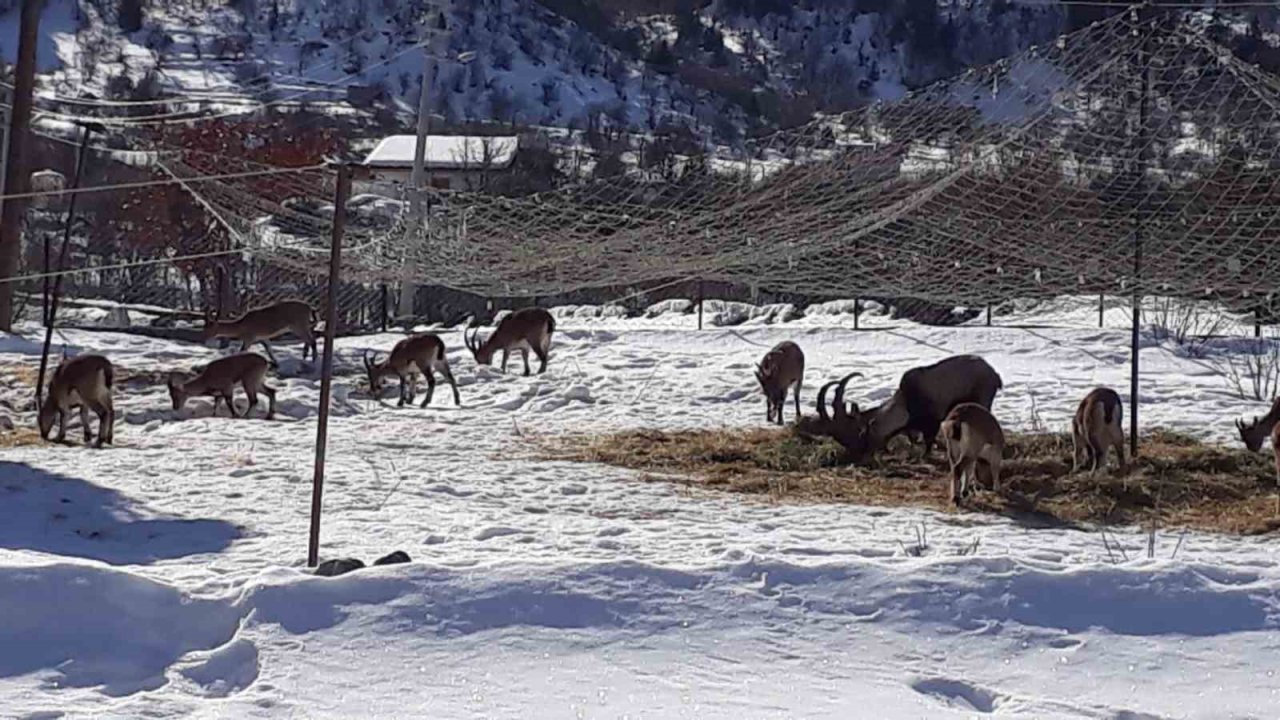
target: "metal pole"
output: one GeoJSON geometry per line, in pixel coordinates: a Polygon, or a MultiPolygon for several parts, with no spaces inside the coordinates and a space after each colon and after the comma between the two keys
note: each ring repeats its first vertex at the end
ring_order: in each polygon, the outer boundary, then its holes
{"type": "MultiPolygon", "coordinates": [[[[40,17],[43,4],[42,0],[22,0],[12,108],[6,142],[8,153],[6,160],[4,190],[5,194],[21,194],[29,191],[30,181],[26,161],[29,143],[29,128],[32,111],[40,17]]],[[[0,280],[6,280],[0,283],[0,331],[12,332],[15,283],[6,281],[16,275],[22,248],[22,227],[27,201],[14,199],[4,203],[0,210],[0,280]]]]}
{"type": "MultiPolygon", "coordinates": [[[[63,274],[58,274],[52,286],[46,318],[45,335],[36,387],[36,400],[37,408],[41,408],[43,391],[55,322],[58,299],[62,286],[63,274]]],[[[71,192],[69,200],[57,269],[59,273],[66,268],[68,251],[74,224],[76,203],[79,193],[71,192]]],[[[83,135],[77,158],[77,162],[71,186],[72,191],[78,188],[83,174],[92,128],[86,125],[83,129],[83,135]]]]}
{"type": "Polygon", "coordinates": [[[856,330],[860,329],[860,323],[861,303],[860,298],[854,298],[854,329],[856,330]]]}
{"type": "Polygon", "coordinates": [[[320,525],[330,403],[334,343],[337,321],[337,291],[339,283],[341,247],[346,222],[347,200],[350,193],[350,169],[345,165],[339,165],[337,173],[337,186],[335,196],[335,211],[332,228],[325,328],[325,343],[322,362],[322,373],[318,417],[308,553],[308,567],[315,567],[318,563],[320,525]]]}
{"type": "Polygon", "coordinates": [[[381,287],[381,292],[380,296],[381,302],[381,316],[380,323],[381,331],[385,333],[388,327],[388,297],[389,293],[387,284],[383,283],[381,287]]]}
{"type": "MultiPolygon", "coordinates": [[[[416,141],[410,183],[410,196],[411,210],[409,226],[409,237],[411,243],[416,238],[424,219],[423,199],[425,179],[425,161],[430,129],[430,90],[435,71],[435,41],[438,34],[437,28],[429,24],[426,29],[427,42],[423,49],[423,66],[416,125],[416,141]]],[[[401,283],[398,315],[409,316],[414,314],[417,285],[405,278],[401,283]]]]}
{"type": "Polygon", "coordinates": [[[53,270],[52,251],[52,240],[51,233],[42,230],[40,232],[43,256],[43,271],[46,275],[43,280],[42,301],[42,319],[45,325],[51,324],[50,301],[52,294],[53,278],[51,274],[53,270]]]}
{"type": "Polygon", "coordinates": [[[1147,33],[1138,51],[1139,67],[1142,74],[1142,82],[1139,109],[1137,168],[1138,205],[1134,214],[1134,247],[1133,264],[1134,286],[1132,302],[1130,404],[1130,456],[1135,459],[1138,454],[1140,353],[1139,342],[1141,315],[1141,278],[1143,254],[1144,207],[1145,201],[1141,193],[1145,185],[1149,88],[1150,78],[1147,46],[1151,30],[1146,28],[1147,33]]]}
{"type": "Polygon", "coordinates": [[[992,323],[992,309],[991,304],[989,301],[986,306],[986,319],[985,323],[987,327],[990,327],[992,323]]]}
{"type": "Polygon", "coordinates": [[[704,290],[704,286],[702,278],[698,278],[697,283],[698,305],[698,329],[703,330],[703,308],[705,299],[704,290]]]}
{"type": "Polygon", "coordinates": [[[1105,309],[1104,294],[1100,293],[1099,295],[1098,312],[1098,326],[1100,329],[1104,327],[1104,311],[1105,309]]]}

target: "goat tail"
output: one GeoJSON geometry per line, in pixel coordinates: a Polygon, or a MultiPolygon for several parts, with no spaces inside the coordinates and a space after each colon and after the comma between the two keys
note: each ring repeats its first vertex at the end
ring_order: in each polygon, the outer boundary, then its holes
{"type": "Polygon", "coordinates": [[[109,389],[113,387],[114,379],[114,369],[111,363],[108,362],[104,364],[103,370],[104,382],[105,387],[109,389]]]}
{"type": "Polygon", "coordinates": [[[1114,423],[1118,424],[1122,422],[1123,417],[1122,404],[1117,395],[1114,403],[1104,403],[1104,422],[1108,425],[1114,423]]]}

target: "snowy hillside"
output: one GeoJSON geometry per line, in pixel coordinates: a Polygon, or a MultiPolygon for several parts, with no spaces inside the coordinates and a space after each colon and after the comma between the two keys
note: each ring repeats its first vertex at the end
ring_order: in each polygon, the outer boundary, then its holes
{"type": "MultiPolygon", "coordinates": [[[[1096,384],[1126,385],[1128,320],[1117,310],[1100,330],[1088,301],[1001,319],[1008,327],[927,327],[874,315],[863,319],[880,331],[852,332],[838,302],[801,320],[696,331],[690,314],[671,313],[631,320],[562,310],[548,375],[526,378],[475,367],[454,328],[441,331],[463,394],[460,409],[442,391],[428,410],[375,403],[362,389],[361,352],[391,347],[399,333],[340,340],[321,555],[369,560],[400,548],[415,561],[329,579],[303,573],[318,382],[283,344],[279,420],[210,418],[207,400],[175,414],[159,377],[214,357],[213,349],[116,333],[66,331],[74,351],[105,351],[122,369],[116,445],[102,451],[34,444],[0,451],[0,715],[89,717],[959,718],[985,714],[1025,718],[1234,718],[1270,716],[1280,690],[1273,659],[1280,646],[1280,582],[1274,538],[1159,534],[1156,560],[1137,559],[1146,536],[1136,528],[1115,530],[1131,561],[1112,556],[1096,531],[1028,526],[1003,517],[844,505],[773,504],[646,481],[620,469],[527,458],[519,436],[643,427],[759,426],[765,413],[749,369],[767,347],[787,337],[801,343],[809,359],[808,407],[817,379],[861,369],[875,398],[907,367],[952,353],[981,352],[1006,378],[997,406],[1008,427],[1025,428],[1038,412],[1049,429],[1062,429],[1077,398],[1096,384]]],[[[1260,409],[1225,393],[1222,379],[1166,341],[1145,343],[1144,419],[1225,442],[1235,417],[1260,409]]],[[[38,332],[29,326],[22,337],[0,337],[0,363],[9,373],[36,360],[38,332]]]]}
{"type": "MultiPolygon", "coordinates": [[[[603,124],[646,130],[683,127],[730,142],[757,128],[801,121],[814,111],[853,107],[873,99],[898,97],[905,89],[1008,54],[1056,35],[1063,28],[1063,12],[1038,4],[1020,6],[1007,3],[938,5],[930,1],[769,3],[722,0],[712,3],[622,3],[623,11],[606,11],[607,3],[522,0],[454,0],[438,50],[442,56],[432,86],[432,108],[451,122],[482,120],[577,128],[603,124]],[[475,52],[473,63],[458,63],[459,53],[475,52]]],[[[188,100],[182,104],[117,106],[109,113],[156,119],[178,110],[220,112],[305,103],[323,109],[351,103],[386,122],[403,124],[416,105],[424,59],[416,46],[439,21],[429,0],[124,0],[48,0],[42,22],[42,108],[49,117],[87,112],[87,105],[55,101],[92,96],[131,103],[165,97],[188,100]]],[[[0,50],[10,62],[16,55],[18,2],[6,0],[0,30],[0,50]]]]}

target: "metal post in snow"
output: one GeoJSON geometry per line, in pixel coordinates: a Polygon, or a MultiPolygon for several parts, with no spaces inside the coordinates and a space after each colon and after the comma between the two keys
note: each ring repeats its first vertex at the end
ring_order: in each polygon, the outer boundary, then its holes
{"type": "Polygon", "coordinates": [[[318,564],[319,538],[330,404],[334,341],[337,322],[337,290],[339,282],[341,255],[341,245],[345,229],[347,210],[347,200],[350,193],[350,168],[345,165],[338,166],[335,199],[335,209],[331,237],[331,251],[327,295],[327,303],[325,325],[325,342],[322,364],[322,374],[318,416],[308,552],[308,567],[314,567],[318,564]]]}
{"type": "MultiPolygon", "coordinates": [[[[1141,286],[1143,251],[1143,234],[1145,218],[1143,212],[1144,198],[1139,193],[1138,206],[1134,214],[1134,242],[1133,265],[1134,284],[1131,319],[1130,438],[1130,457],[1136,459],[1138,452],[1140,358],[1141,286]]],[[[1139,107],[1138,146],[1137,161],[1138,179],[1137,186],[1141,192],[1145,187],[1148,109],[1150,83],[1149,60],[1147,46],[1152,28],[1145,28],[1146,33],[1138,52],[1139,66],[1142,76],[1142,83],[1139,107]]]]}
{"type": "Polygon", "coordinates": [[[703,317],[704,311],[703,309],[705,297],[703,280],[700,276],[697,281],[698,311],[698,329],[703,330],[703,317]]]}
{"type": "Polygon", "coordinates": [[[380,299],[381,312],[380,315],[380,324],[381,332],[386,332],[388,328],[388,300],[389,292],[387,284],[383,283],[381,286],[380,299]]]}
{"type": "Polygon", "coordinates": [[[100,126],[86,124],[83,128],[82,142],[79,148],[75,170],[70,188],[72,192],[69,199],[64,228],[64,233],[57,266],[54,272],[58,273],[50,290],[45,319],[45,335],[36,387],[36,404],[39,409],[43,400],[42,396],[47,369],[49,355],[55,323],[58,298],[61,290],[63,277],[62,272],[66,269],[68,252],[75,218],[76,203],[79,193],[74,192],[79,186],[83,174],[90,138],[95,128],[100,126]]]}

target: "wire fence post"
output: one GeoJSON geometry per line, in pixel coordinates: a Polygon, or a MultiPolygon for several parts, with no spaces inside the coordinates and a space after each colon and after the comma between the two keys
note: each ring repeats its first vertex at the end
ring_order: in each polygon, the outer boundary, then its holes
{"type": "Polygon", "coordinates": [[[383,333],[387,332],[388,326],[388,310],[389,292],[387,283],[382,283],[380,293],[380,328],[383,333]]]}
{"type": "Polygon", "coordinates": [[[1104,320],[1105,302],[1103,293],[1099,293],[1098,300],[1098,326],[1100,329],[1104,327],[1104,320]]]}
{"type": "Polygon", "coordinates": [[[697,281],[698,325],[699,330],[703,330],[703,316],[704,312],[703,308],[705,300],[703,279],[700,276],[697,281]]]}
{"type": "Polygon", "coordinates": [[[1153,28],[1145,27],[1146,33],[1138,50],[1138,64],[1141,74],[1138,127],[1138,145],[1135,159],[1137,173],[1136,184],[1140,191],[1134,214],[1133,276],[1134,280],[1131,320],[1130,435],[1130,458],[1134,459],[1138,457],[1140,352],[1140,327],[1141,319],[1143,242],[1145,198],[1140,194],[1146,184],[1147,129],[1150,80],[1148,45],[1153,28]]]}
{"type": "Polygon", "coordinates": [[[341,258],[341,245],[345,229],[348,197],[350,193],[350,168],[344,163],[338,166],[335,198],[335,212],[333,218],[325,327],[325,344],[323,353],[321,386],[319,403],[308,552],[308,567],[315,567],[318,563],[320,525],[330,403],[334,342],[337,322],[337,292],[339,281],[341,258]]]}
{"type": "MultiPolygon", "coordinates": [[[[49,291],[48,304],[45,314],[45,334],[35,392],[37,410],[42,406],[44,386],[55,323],[58,299],[62,286],[63,276],[62,271],[66,268],[68,252],[74,225],[77,200],[79,193],[72,192],[68,202],[62,242],[59,253],[56,277],[49,291]]],[[[83,128],[82,140],[79,148],[71,186],[72,191],[78,189],[86,162],[86,157],[93,126],[86,124],[83,128]]],[[[46,265],[48,262],[48,244],[46,235],[46,265]]],[[[46,274],[46,287],[50,277],[46,274]]],[[[51,269],[46,266],[46,273],[51,269]]]]}
{"type": "Polygon", "coordinates": [[[990,302],[987,302],[985,310],[986,317],[985,319],[985,323],[987,327],[991,327],[992,323],[992,306],[990,302]]]}

